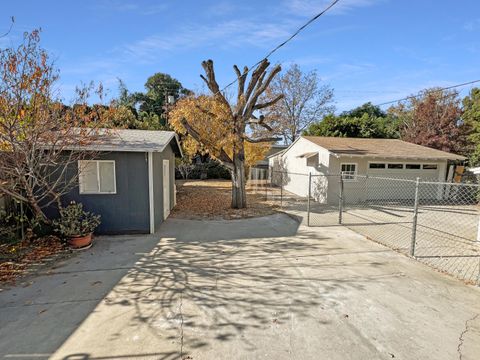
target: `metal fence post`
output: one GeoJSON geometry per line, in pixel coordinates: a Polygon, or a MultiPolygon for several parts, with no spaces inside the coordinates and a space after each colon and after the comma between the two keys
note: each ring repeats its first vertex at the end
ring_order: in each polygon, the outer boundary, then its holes
{"type": "Polygon", "coordinates": [[[270,169],[268,167],[265,172],[265,179],[264,183],[265,189],[265,201],[268,201],[268,191],[269,177],[269,173],[270,169]]]}
{"type": "Polygon", "coordinates": [[[339,204],[339,216],[338,223],[341,224],[342,224],[343,218],[343,204],[344,190],[344,186],[343,177],[344,176],[340,175],[340,185],[339,204]]]}
{"type": "Polygon", "coordinates": [[[308,190],[307,208],[307,226],[310,226],[310,210],[311,192],[311,186],[312,174],[310,173],[309,172],[308,190]]]}
{"type": "Polygon", "coordinates": [[[284,178],[284,174],[285,173],[281,172],[281,182],[280,186],[281,184],[280,195],[280,207],[283,208],[283,186],[284,178]]]}
{"type": "Polygon", "coordinates": [[[419,193],[419,189],[420,179],[421,178],[417,177],[415,185],[415,189],[414,208],[412,224],[412,230],[411,239],[410,254],[413,258],[415,255],[416,238],[417,226],[418,213],[419,193]]]}

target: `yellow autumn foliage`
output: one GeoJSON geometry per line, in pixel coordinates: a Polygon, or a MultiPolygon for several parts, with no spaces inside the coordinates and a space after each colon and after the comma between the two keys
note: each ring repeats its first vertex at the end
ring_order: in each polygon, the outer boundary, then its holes
{"type": "MultiPolygon", "coordinates": [[[[231,159],[233,154],[234,140],[234,126],[233,117],[231,111],[227,106],[216,100],[211,96],[202,95],[195,97],[189,97],[179,100],[174,108],[169,115],[170,123],[176,132],[182,136],[183,140],[182,142],[184,151],[188,156],[192,156],[199,152],[208,152],[213,158],[218,159],[222,149],[231,159]],[[189,123],[205,142],[202,143],[197,142],[187,131],[182,123],[182,119],[186,119],[189,123]]],[[[243,140],[245,149],[245,164],[248,168],[264,158],[271,146],[271,143],[251,143],[243,140]]]]}

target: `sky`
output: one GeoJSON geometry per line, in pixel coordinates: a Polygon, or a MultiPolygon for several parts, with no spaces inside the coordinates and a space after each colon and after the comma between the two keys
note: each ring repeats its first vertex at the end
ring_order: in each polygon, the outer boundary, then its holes
{"type": "MultiPolygon", "coordinates": [[[[232,65],[249,66],[261,59],[273,48],[284,40],[311,17],[329,4],[327,0],[250,0],[246,1],[222,0],[213,1],[173,0],[85,0],[81,1],[27,0],[11,1],[1,0],[0,34],[8,30],[10,16],[15,16],[15,23],[9,35],[0,39],[0,48],[19,44],[24,32],[42,28],[42,45],[51,55],[60,72],[59,88],[66,103],[71,98],[76,86],[91,81],[102,82],[112,98],[118,94],[118,79],[122,79],[130,91],[142,91],[146,78],[157,72],[167,73],[176,78],[187,88],[197,91],[205,90],[199,76],[202,72],[201,61],[213,59],[220,86],[225,85],[235,79],[232,65]]],[[[284,69],[296,62],[304,71],[316,70],[321,82],[334,88],[336,112],[352,109],[368,101],[376,104],[405,97],[427,87],[450,85],[480,79],[480,2],[476,0],[341,0],[330,12],[313,23],[291,42],[282,48],[271,57],[271,63],[281,63],[284,69]]],[[[471,87],[461,88],[461,95],[466,95],[471,87]]]]}

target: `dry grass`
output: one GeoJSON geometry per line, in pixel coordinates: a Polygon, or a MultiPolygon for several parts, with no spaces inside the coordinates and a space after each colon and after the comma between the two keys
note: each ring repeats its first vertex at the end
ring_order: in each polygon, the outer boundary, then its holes
{"type": "Polygon", "coordinates": [[[248,208],[244,209],[233,209],[230,207],[231,203],[231,182],[227,180],[183,180],[177,182],[177,205],[173,210],[171,216],[176,218],[193,219],[235,219],[265,216],[275,213],[275,208],[265,200],[265,196],[258,194],[254,194],[247,191],[247,198],[248,208]]]}

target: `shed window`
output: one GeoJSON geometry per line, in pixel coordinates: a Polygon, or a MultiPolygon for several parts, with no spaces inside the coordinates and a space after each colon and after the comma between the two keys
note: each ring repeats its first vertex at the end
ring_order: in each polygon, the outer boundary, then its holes
{"type": "Polygon", "coordinates": [[[353,163],[348,163],[350,164],[341,164],[341,173],[343,177],[343,179],[348,181],[352,181],[356,180],[357,170],[357,164],[353,163]]]}
{"type": "Polygon", "coordinates": [[[386,168],[386,164],[384,163],[370,163],[369,166],[370,169],[384,169],[386,168]]]}
{"type": "Polygon", "coordinates": [[[403,164],[395,163],[391,164],[388,164],[388,169],[403,169],[403,164]]]}
{"type": "Polygon", "coordinates": [[[423,167],[424,170],[435,170],[437,169],[437,165],[435,164],[424,164],[423,167]]]}
{"type": "Polygon", "coordinates": [[[79,172],[79,189],[81,194],[116,194],[115,160],[83,160],[78,162],[79,172]]]}
{"type": "Polygon", "coordinates": [[[407,169],[421,169],[421,165],[419,164],[406,164],[405,167],[407,169]]]}

